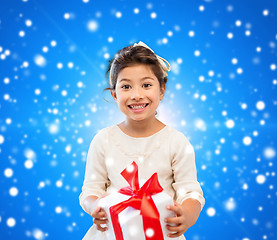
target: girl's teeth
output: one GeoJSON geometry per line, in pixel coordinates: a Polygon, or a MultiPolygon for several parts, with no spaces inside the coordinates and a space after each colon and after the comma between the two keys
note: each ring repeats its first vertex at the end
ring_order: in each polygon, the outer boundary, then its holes
{"type": "Polygon", "coordinates": [[[135,106],[131,106],[132,109],[140,109],[145,107],[145,105],[139,105],[135,106]]]}

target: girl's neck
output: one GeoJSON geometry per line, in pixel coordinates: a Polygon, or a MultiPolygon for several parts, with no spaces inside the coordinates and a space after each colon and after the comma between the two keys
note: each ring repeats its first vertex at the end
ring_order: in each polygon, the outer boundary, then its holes
{"type": "Polygon", "coordinates": [[[165,125],[155,117],[152,122],[146,121],[131,121],[127,119],[123,122],[118,125],[121,130],[126,134],[132,137],[147,137],[152,135],[161,130],[165,125]]]}

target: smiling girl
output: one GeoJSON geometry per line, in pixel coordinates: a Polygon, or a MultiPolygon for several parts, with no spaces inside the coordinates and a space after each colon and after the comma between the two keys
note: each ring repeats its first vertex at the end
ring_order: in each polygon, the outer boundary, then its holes
{"type": "Polygon", "coordinates": [[[138,164],[140,184],[143,184],[153,173],[157,171],[159,181],[165,192],[172,196],[174,200],[174,206],[168,206],[168,210],[174,211],[177,217],[164,219],[171,234],[167,236],[176,239],[185,239],[184,234],[188,228],[195,224],[205,203],[202,190],[197,179],[194,150],[187,138],[180,132],[170,126],[166,125],[156,118],[156,110],[164,96],[167,79],[167,73],[170,69],[169,62],[155,54],[145,43],[139,43],[121,49],[110,62],[107,73],[109,77],[109,88],[105,88],[110,91],[120,110],[126,117],[123,122],[103,129],[94,137],[90,145],[87,157],[86,169],[82,192],[79,197],[82,208],[93,217],[94,224],[82,240],[107,239],[105,233],[108,228],[101,225],[107,223],[106,213],[103,209],[97,206],[99,199],[108,193],[126,186],[126,182],[119,173],[134,161],[138,164]]]}

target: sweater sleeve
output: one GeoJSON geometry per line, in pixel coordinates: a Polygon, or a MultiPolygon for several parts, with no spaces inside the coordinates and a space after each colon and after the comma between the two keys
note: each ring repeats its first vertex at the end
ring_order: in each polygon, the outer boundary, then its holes
{"type": "Polygon", "coordinates": [[[106,187],[109,182],[105,161],[105,152],[106,142],[105,131],[104,129],[97,133],[90,144],[87,156],[86,165],[85,176],[82,188],[82,191],[79,197],[80,204],[84,210],[84,201],[87,196],[93,195],[99,197],[103,195],[106,190],[106,187]]]}
{"type": "Polygon", "coordinates": [[[201,211],[205,203],[205,200],[203,196],[203,192],[199,183],[197,180],[197,176],[195,160],[195,155],[194,150],[192,146],[186,137],[180,132],[177,133],[179,134],[173,138],[171,147],[172,155],[172,164],[173,178],[174,180],[172,185],[176,193],[176,201],[181,204],[185,200],[189,198],[195,199],[199,201],[201,205],[201,211]]]}

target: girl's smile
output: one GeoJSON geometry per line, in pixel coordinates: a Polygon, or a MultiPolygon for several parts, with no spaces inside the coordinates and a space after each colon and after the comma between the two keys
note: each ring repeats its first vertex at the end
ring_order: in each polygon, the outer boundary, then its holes
{"type": "Polygon", "coordinates": [[[149,104],[147,103],[145,104],[136,104],[128,105],[128,106],[131,110],[132,111],[137,113],[139,112],[143,112],[149,104]]]}

